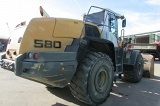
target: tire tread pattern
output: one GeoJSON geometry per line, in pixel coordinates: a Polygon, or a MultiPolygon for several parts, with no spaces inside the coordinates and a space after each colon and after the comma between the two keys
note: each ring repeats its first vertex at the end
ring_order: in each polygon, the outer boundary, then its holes
{"type": "MultiPolygon", "coordinates": [[[[99,58],[103,57],[107,58],[111,63],[113,68],[113,64],[111,58],[107,55],[103,53],[99,52],[98,53],[96,52],[89,52],[89,54],[88,52],[79,64],[77,70],[77,71],[71,81],[70,88],[72,95],[79,100],[85,103],[90,105],[94,105],[95,104],[91,99],[89,94],[87,90],[87,82],[88,78],[87,80],[89,73],[89,71],[94,64],[99,58]]],[[[107,96],[109,96],[108,94],[107,96]]]]}
{"type": "MultiPolygon", "coordinates": [[[[144,61],[143,63],[143,58],[141,54],[140,53],[137,57],[136,64],[133,66],[128,66],[127,70],[125,70],[123,71],[125,80],[129,82],[136,83],[140,82],[142,77],[142,75],[138,76],[137,77],[138,72],[137,67],[138,63],[141,62],[141,67],[142,69],[141,70],[143,71],[143,65],[144,61]]],[[[143,74],[143,73],[144,72],[140,73],[143,74]]]]}

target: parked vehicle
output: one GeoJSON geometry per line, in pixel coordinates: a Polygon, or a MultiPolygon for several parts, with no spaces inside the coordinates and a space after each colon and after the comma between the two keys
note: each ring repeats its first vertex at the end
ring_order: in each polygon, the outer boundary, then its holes
{"type": "MultiPolygon", "coordinates": [[[[21,33],[22,37],[18,37],[18,39],[15,39],[16,45],[11,43],[8,45],[6,53],[2,60],[3,66],[9,64],[12,68],[17,76],[45,84],[45,85],[49,86],[62,88],[69,85],[71,91],[74,97],[83,102],[90,105],[97,105],[103,103],[108,97],[112,88],[114,79],[116,78],[116,75],[124,74],[125,80],[132,82],[137,83],[141,80],[143,72],[143,64],[144,62],[142,56],[139,51],[135,50],[124,50],[126,42],[120,46],[118,46],[118,20],[122,20],[122,27],[124,28],[126,25],[126,20],[124,16],[117,13],[109,9],[101,8],[102,7],[91,6],[88,12],[84,17],[84,21],[64,18],[57,18],[49,17],[46,13],[42,7],[40,7],[40,11],[41,15],[46,18],[33,18],[28,25],[24,33],[25,34],[21,33]]],[[[10,40],[14,39],[14,37],[10,40]]]]}

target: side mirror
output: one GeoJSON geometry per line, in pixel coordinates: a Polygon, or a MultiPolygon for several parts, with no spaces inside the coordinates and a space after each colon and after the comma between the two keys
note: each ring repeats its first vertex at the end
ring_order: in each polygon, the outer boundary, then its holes
{"type": "Polygon", "coordinates": [[[126,20],[125,18],[122,22],[122,26],[123,28],[126,27],[126,20]]]}

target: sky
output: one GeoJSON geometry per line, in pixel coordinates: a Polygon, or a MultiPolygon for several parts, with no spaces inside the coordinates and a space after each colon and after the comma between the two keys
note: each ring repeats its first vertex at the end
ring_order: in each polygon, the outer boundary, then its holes
{"type": "MultiPolygon", "coordinates": [[[[160,0],[1,0],[0,7],[0,38],[3,37],[9,37],[11,32],[12,32],[17,24],[23,21],[25,21],[29,22],[31,18],[37,17],[41,17],[39,11],[39,6],[42,6],[48,14],[52,17],[70,18],[82,20],[83,18],[83,14],[88,12],[89,7],[93,5],[105,8],[108,8],[120,14],[125,16],[127,21],[127,25],[125,29],[125,35],[128,35],[140,33],[154,31],[160,30],[160,0]]],[[[119,33],[121,29],[121,27],[120,26],[119,29],[119,33]]]]}

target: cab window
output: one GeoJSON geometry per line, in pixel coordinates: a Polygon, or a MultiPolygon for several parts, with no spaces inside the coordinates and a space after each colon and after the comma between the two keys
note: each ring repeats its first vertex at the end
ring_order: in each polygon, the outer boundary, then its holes
{"type": "Polygon", "coordinates": [[[117,20],[115,16],[116,15],[110,14],[109,13],[108,23],[109,27],[109,31],[114,35],[117,37],[118,35],[118,27],[117,20]]]}

